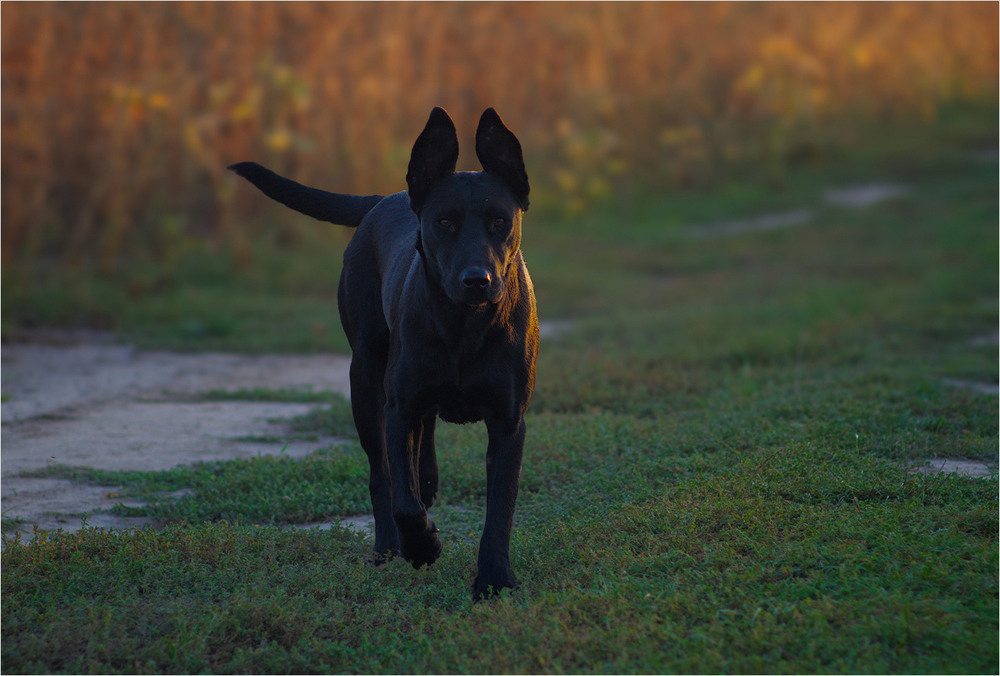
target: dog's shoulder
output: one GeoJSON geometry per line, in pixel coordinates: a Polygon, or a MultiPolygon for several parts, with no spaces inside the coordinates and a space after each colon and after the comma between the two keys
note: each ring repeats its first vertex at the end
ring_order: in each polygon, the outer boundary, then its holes
{"type": "Polygon", "coordinates": [[[408,229],[412,230],[418,226],[418,221],[410,206],[408,192],[403,191],[386,196],[368,212],[359,227],[364,228],[373,228],[379,230],[408,229]]]}
{"type": "Polygon", "coordinates": [[[363,219],[345,251],[344,258],[350,275],[359,278],[374,275],[390,286],[397,286],[405,276],[417,251],[419,221],[411,209],[408,194],[404,191],[384,197],[363,219]],[[389,282],[387,278],[392,278],[394,282],[389,282]]]}
{"type": "Polygon", "coordinates": [[[402,242],[408,246],[415,240],[419,222],[410,208],[407,192],[400,192],[385,197],[373,208],[369,211],[361,222],[348,248],[354,250],[355,254],[361,254],[361,250],[366,250],[380,260],[386,259],[402,242]]]}

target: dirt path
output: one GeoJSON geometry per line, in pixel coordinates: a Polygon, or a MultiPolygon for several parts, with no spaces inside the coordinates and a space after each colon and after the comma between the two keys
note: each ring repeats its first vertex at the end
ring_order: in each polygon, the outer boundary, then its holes
{"type": "Polygon", "coordinates": [[[116,343],[111,335],[85,332],[37,334],[32,342],[7,344],[2,347],[2,451],[0,455],[0,490],[3,516],[45,529],[76,530],[87,512],[89,525],[116,527],[136,525],[142,520],[116,518],[99,512],[114,505],[114,488],[78,485],[65,480],[21,477],[21,473],[54,464],[125,470],[165,469],[202,460],[225,459],[281,452],[297,457],[311,453],[324,442],[258,443],[241,439],[283,434],[285,426],[268,420],[291,418],[311,410],[316,404],[196,401],[189,396],[214,389],[295,388],[348,392],[348,357],[333,355],[284,356],[280,355],[180,354],[144,351],[116,343]]]}
{"type": "MultiPolygon", "coordinates": [[[[20,520],[22,533],[29,534],[32,528],[79,530],[85,514],[90,526],[122,528],[143,525],[146,520],[113,516],[104,512],[119,501],[115,487],[90,486],[59,479],[22,477],[23,472],[58,464],[117,470],[157,470],[204,460],[228,459],[283,452],[294,457],[304,457],[331,440],[264,443],[245,440],[249,437],[281,436],[287,431],[281,421],[310,411],[315,404],[201,401],[190,396],[212,390],[301,388],[349,394],[348,357],[336,355],[282,355],[180,354],[140,350],[117,343],[108,333],[38,333],[32,342],[7,344],[2,347],[2,451],[0,455],[0,491],[3,517],[20,520]]],[[[989,477],[996,469],[979,461],[930,459],[911,464],[911,471],[989,477]]],[[[370,527],[371,517],[344,519],[356,527],[370,527]]],[[[549,337],[566,329],[568,322],[545,327],[549,337]]]]}

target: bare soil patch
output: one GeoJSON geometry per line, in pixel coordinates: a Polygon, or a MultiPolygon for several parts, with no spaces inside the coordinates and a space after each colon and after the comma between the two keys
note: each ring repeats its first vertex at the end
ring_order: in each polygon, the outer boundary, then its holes
{"type": "Polygon", "coordinates": [[[267,389],[308,389],[349,393],[349,358],[339,355],[279,355],[181,354],[141,350],[115,342],[113,335],[88,332],[61,333],[45,332],[34,341],[5,344],[2,349],[2,451],[0,455],[0,489],[3,517],[44,529],[78,530],[86,513],[89,526],[124,527],[141,524],[141,520],[119,518],[99,513],[120,501],[113,488],[85,486],[59,479],[22,477],[22,473],[55,464],[118,470],[160,470],[194,462],[283,453],[301,457],[332,440],[265,444],[246,439],[280,436],[288,431],[282,421],[309,411],[315,404],[214,401],[191,400],[191,396],[210,390],[267,389]]]}
{"type": "MultiPolygon", "coordinates": [[[[349,396],[349,357],[335,354],[287,355],[183,354],[143,350],[117,342],[112,334],[87,331],[39,331],[2,346],[2,437],[0,441],[0,491],[3,518],[20,522],[19,530],[26,534],[36,526],[42,530],[76,531],[84,525],[119,529],[147,524],[148,519],[111,516],[106,510],[123,501],[116,487],[85,485],[61,479],[26,477],[22,474],[57,464],[111,470],[163,470],[200,461],[221,460],[280,453],[299,458],[338,440],[328,439],[271,443],[254,440],[288,436],[287,420],[312,410],[317,404],[202,400],[195,396],[213,390],[231,391],[248,389],[334,391],[349,396]]],[[[370,530],[374,517],[362,515],[337,521],[359,530],[370,530]]],[[[547,322],[542,331],[548,337],[571,330],[572,322],[547,322]]],[[[333,522],[303,524],[302,528],[330,528],[333,522]]]]}
{"type": "Polygon", "coordinates": [[[864,184],[844,187],[825,191],[824,200],[831,204],[853,208],[864,208],[905,195],[910,189],[906,186],[895,184],[864,184]]]}
{"type": "MultiPolygon", "coordinates": [[[[737,235],[752,232],[768,231],[809,225],[817,217],[814,209],[802,208],[781,212],[764,214],[754,217],[695,226],[687,230],[692,237],[700,238],[737,235]]],[[[823,195],[823,202],[829,205],[854,209],[864,209],[905,195],[910,189],[906,185],[873,183],[848,186],[827,190],[823,195]]]]}
{"type": "Polygon", "coordinates": [[[976,478],[984,478],[997,477],[997,466],[976,460],[939,458],[934,458],[914,463],[911,472],[935,475],[945,473],[951,473],[976,478]]]}

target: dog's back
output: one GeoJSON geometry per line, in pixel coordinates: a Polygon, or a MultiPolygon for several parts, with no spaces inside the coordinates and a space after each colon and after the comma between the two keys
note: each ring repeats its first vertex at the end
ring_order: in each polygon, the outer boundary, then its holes
{"type": "Polygon", "coordinates": [[[410,208],[408,194],[402,191],[379,201],[364,217],[344,253],[344,261],[338,291],[338,306],[342,321],[351,346],[355,349],[361,335],[381,336],[389,331],[384,297],[386,271],[398,273],[393,277],[397,286],[406,279],[402,274],[409,270],[416,252],[416,243],[420,224],[410,208]]]}

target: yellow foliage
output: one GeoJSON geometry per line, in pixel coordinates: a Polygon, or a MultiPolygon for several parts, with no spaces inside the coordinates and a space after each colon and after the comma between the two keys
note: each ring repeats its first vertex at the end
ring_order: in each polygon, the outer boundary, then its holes
{"type": "Polygon", "coordinates": [[[871,51],[866,45],[858,44],[851,49],[851,58],[854,64],[863,69],[869,67],[872,62],[872,56],[871,51]]]}
{"type": "Polygon", "coordinates": [[[608,181],[600,176],[594,176],[589,179],[587,185],[586,194],[589,199],[594,200],[601,200],[612,194],[612,186],[608,181]]]}
{"type": "Polygon", "coordinates": [[[571,193],[576,191],[579,187],[579,180],[571,171],[564,169],[558,169],[555,173],[555,177],[558,187],[564,192],[571,193]]]}
{"type": "Polygon", "coordinates": [[[607,164],[607,168],[609,175],[618,176],[625,174],[628,169],[628,163],[621,159],[611,159],[607,164]]]}
{"type": "Polygon", "coordinates": [[[691,124],[664,128],[660,134],[660,142],[665,146],[676,146],[694,143],[699,143],[704,140],[702,131],[698,126],[691,124]]]}
{"type": "Polygon", "coordinates": [[[169,107],[170,102],[168,97],[164,94],[160,92],[155,92],[149,96],[148,104],[151,109],[158,110],[163,110],[169,107]]]}
{"type": "Polygon", "coordinates": [[[286,129],[280,129],[274,131],[267,136],[267,143],[270,149],[280,152],[286,150],[291,146],[292,140],[292,135],[286,129]]]}
{"type": "Polygon", "coordinates": [[[707,158],[745,158],[760,137],[771,138],[798,122],[842,111],[933,115],[941,103],[955,96],[996,97],[998,77],[998,3],[625,3],[601,2],[539,3],[123,3],[4,3],[0,25],[3,59],[2,250],[9,258],[30,247],[86,250],[90,242],[125,242],[128,228],[158,228],[164,210],[233,242],[264,222],[265,214],[235,186],[224,166],[237,160],[280,161],[340,192],[389,192],[402,188],[409,146],[434,105],[445,106],[455,119],[464,145],[484,107],[494,106],[520,137],[530,164],[540,165],[534,185],[555,187],[575,210],[629,179],[630,171],[652,181],[688,174],[707,158]],[[46,224],[52,241],[39,244],[36,225],[46,224]],[[110,239],[95,231],[111,223],[120,230],[110,239]]]}
{"type": "Polygon", "coordinates": [[[256,104],[251,100],[244,100],[236,105],[232,110],[232,117],[234,121],[242,121],[252,118],[256,113],[256,104]]]}
{"type": "Polygon", "coordinates": [[[754,62],[747,68],[737,81],[736,88],[740,90],[753,92],[759,90],[765,78],[766,72],[765,67],[760,62],[754,62]]]}

